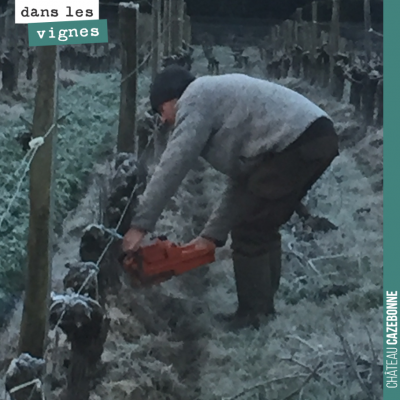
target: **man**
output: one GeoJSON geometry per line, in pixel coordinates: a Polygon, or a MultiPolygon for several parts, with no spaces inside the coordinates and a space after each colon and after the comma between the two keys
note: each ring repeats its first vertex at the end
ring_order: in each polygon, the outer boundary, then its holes
{"type": "Polygon", "coordinates": [[[230,74],[195,78],[188,70],[173,65],[159,73],[152,86],[150,97],[152,108],[160,114],[163,122],[174,125],[174,129],[159,163],[140,201],[130,229],[124,237],[123,248],[124,252],[137,251],[146,233],[152,231],[167,202],[174,194],[199,155],[212,166],[229,177],[230,181],[220,201],[205,226],[200,236],[191,242],[201,247],[212,248],[223,246],[231,232],[233,262],[238,301],[237,312],[229,320],[235,324],[257,326],[260,316],[269,316],[275,313],[274,296],[279,286],[281,271],[281,239],[279,228],[288,221],[308,191],[329,166],[338,153],[338,138],[330,117],[320,108],[298,93],[277,84],[240,74],[230,74]]]}

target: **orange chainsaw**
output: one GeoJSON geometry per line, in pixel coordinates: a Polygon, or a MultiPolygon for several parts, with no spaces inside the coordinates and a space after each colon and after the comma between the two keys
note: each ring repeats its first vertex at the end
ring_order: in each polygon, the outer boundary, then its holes
{"type": "Polygon", "coordinates": [[[189,245],[179,246],[163,237],[158,237],[153,243],[141,247],[137,252],[125,253],[119,258],[123,268],[128,275],[133,286],[147,286],[160,283],[170,279],[174,276],[182,274],[198,267],[215,261],[215,250],[196,249],[195,245],[189,245]]]}

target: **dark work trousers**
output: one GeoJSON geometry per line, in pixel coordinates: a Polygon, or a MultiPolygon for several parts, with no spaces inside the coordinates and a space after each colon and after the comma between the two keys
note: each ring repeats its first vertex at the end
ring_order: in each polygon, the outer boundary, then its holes
{"type": "Polygon", "coordinates": [[[253,171],[243,185],[243,189],[249,192],[254,201],[246,216],[231,232],[234,268],[239,302],[239,310],[246,312],[250,309],[268,314],[274,312],[273,298],[279,286],[281,271],[281,238],[279,228],[289,220],[305,195],[326,170],[338,154],[338,137],[332,122],[326,118],[320,118],[313,123],[298,139],[281,152],[266,155],[261,162],[253,171]]]}
{"type": "Polygon", "coordinates": [[[249,176],[244,189],[255,195],[255,205],[250,211],[248,216],[232,230],[232,250],[248,255],[261,255],[269,241],[273,241],[278,233],[280,227],[289,220],[302,199],[338,155],[338,137],[332,122],[326,118],[320,118],[311,125],[299,138],[280,153],[268,154],[260,164],[249,176]]]}

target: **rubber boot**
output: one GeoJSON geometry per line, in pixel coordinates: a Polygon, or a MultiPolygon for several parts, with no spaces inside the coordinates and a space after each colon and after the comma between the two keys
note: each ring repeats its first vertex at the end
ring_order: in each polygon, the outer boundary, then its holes
{"type": "Polygon", "coordinates": [[[275,315],[274,301],[274,297],[279,288],[280,284],[282,265],[281,236],[279,232],[275,232],[264,248],[265,254],[257,257],[253,257],[241,255],[237,252],[233,252],[233,260],[238,302],[238,307],[236,313],[226,316],[219,316],[224,321],[230,323],[233,328],[239,328],[249,326],[258,328],[259,324],[259,315],[275,315]]]}
{"type": "Polygon", "coordinates": [[[233,261],[238,303],[237,311],[232,315],[224,316],[220,316],[220,319],[229,324],[229,329],[234,330],[249,327],[258,329],[260,325],[259,316],[271,316],[275,314],[274,301],[274,284],[273,280],[277,278],[272,272],[271,263],[272,259],[271,257],[272,253],[268,253],[255,257],[245,256],[237,253],[233,253],[233,261]]]}

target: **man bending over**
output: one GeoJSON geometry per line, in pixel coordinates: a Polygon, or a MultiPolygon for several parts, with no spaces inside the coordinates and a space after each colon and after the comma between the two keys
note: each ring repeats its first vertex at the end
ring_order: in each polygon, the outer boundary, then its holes
{"type": "Polygon", "coordinates": [[[153,231],[157,221],[170,198],[174,195],[184,178],[199,156],[203,157],[211,166],[229,177],[229,184],[199,237],[191,242],[201,247],[212,248],[224,246],[230,232],[232,240],[231,246],[238,301],[238,308],[234,315],[227,318],[234,326],[258,325],[260,315],[269,316],[275,313],[274,298],[279,286],[281,271],[281,242],[280,227],[289,220],[305,195],[338,155],[338,137],[331,119],[323,110],[303,96],[278,84],[240,74],[195,77],[186,69],[176,66],[170,66],[159,73],[151,87],[150,99],[153,110],[160,114],[163,122],[175,126],[159,163],[140,201],[129,231],[124,235],[123,248],[124,252],[137,251],[145,234],[153,231]]]}

